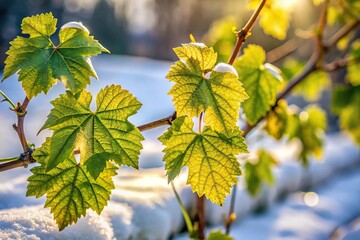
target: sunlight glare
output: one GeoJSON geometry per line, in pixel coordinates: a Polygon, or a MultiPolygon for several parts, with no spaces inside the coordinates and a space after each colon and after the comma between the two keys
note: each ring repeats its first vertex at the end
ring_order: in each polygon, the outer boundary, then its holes
{"type": "Polygon", "coordinates": [[[277,5],[282,7],[282,8],[290,11],[291,10],[292,10],[298,5],[299,1],[297,0],[276,0],[277,5]]]}
{"type": "Polygon", "coordinates": [[[305,193],[304,197],[304,201],[307,206],[312,207],[316,206],[318,204],[319,200],[319,195],[314,192],[308,192],[306,193],[305,193]]]}

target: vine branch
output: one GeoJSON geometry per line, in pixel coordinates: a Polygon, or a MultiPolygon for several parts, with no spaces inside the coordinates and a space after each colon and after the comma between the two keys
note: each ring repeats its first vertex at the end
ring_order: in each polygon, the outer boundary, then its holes
{"type": "Polygon", "coordinates": [[[287,56],[297,50],[301,43],[300,39],[297,39],[293,38],[284,43],[278,47],[268,52],[266,55],[267,62],[272,63],[273,63],[287,56]]]}
{"type": "Polygon", "coordinates": [[[175,120],[177,116],[176,112],[173,113],[173,114],[167,117],[157,120],[154,121],[140,126],[138,126],[138,128],[140,131],[144,131],[148,130],[162,126],[167,125],[171,125],[174,120],[175,120]]]}
{"type": "Polygon", "coordinates": [[[232,65],[238,55],[240,50],[248,35],[256,21],[258,17],[266,2],[266,0],[262,0],[259,4],[256,10],[255,10],[250,18],[243,28],[237,33],[237,40],[234,49],[230,58],[228,62],[231,66],[232,65]]]}

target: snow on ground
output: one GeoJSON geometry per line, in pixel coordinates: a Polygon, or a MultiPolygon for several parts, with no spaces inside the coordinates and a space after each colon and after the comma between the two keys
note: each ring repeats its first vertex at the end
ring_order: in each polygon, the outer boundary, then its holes
{"type": "MultiPolygon", "coordinates": [[[[356,216],[360,216],[360,167],[359,150],[343,135],[327,137],[327,146],[325,152],[325,160],[321,162],[313,162],[308,169],[302,168],[298,163],[290,162],[284,162],[276,171],[277,183],[272,187],[264,186],[263,190],[258,197],[252,198],[247,194],[241,179],[238,188],[236,210],[240,220],[234,224],[232,234],[235,238],[260,239],[326,239],[336,227],[345,223],[356,216]],[[304,202],[304,192],[297,192],[292,194],[283,202],[279,203],[275,201],[284,195],[304,188],[308,190],[313,189],[319,197],[319,202],[313,207],[307,206],[304,202]],[[248,216],[253,210],[268,207],[269,211],[264,214],[248,216]],[[332,175],[330,182],[325,180],[332,175]],[[345,172],[340,175],[336,172],[345,172]],[[343,157],[345,152],[347,157],[343,157]]],[[[171,189],[168,184],[162,168],[144,169],[138,171],[123,167],[115,179],[116,188],[112,193],[111,201],[100,216],[90,210],[85,218],[81,218],[78,223],[67,228],[63,232],[58,232],[56,225],[48,210],[41,207],[45,199],[25,198],[26,184],[26,175],[14,177],[1,184],[0,193],[0,239],[78,239],[166,239],[171,235],[180,231],[183,226],[183,222],[180,210],[171,189]]],[[[229,197],[222,208],[208,202],[207,211],[208,222],[214,225],[221,225],[222,219],[228,210],[229,202],[229,197]]],[[[186,172],[183,172],[176,182],[178,190],[187,208],[191,208],[193,195],[186,184],[186,172]]]]}
{"type": "MultiPolygon", "coordinates": [[[[280,158],[281,166],[274,170],[277,181],[273,187],[264,186],[262,192],[254,199],[247,194],[241,177],[237,190],[236,212],[239,220],[234,225],[232,234],[237,238],[248,239],[325,239],[337,225],[343,225],[353,217],[360,214],[359,204],[360,194],[359,149],[344,135],[327,136],[324,160],[311,162],[309,168],[305,169],[295,160],[296,144],[278,143],[270,140],[260,141],[255,138],[250,138],[249,144],[254,148],[265,146],[280,158]],[[304,204],[304,193],[294,191],[314,189],[320,198],[319,202],[314,208],[304,204]],[[270,211],[260,215],[248,215],[254,211],[268,207],[270,211]],[[291,194],[285,201],[278,203],[278,199],[291,194]],[[326,181],[331,177],[330,183],[326,181]]],[[[44,198],[37,199],[25,197],[29,169],[16,169],[0,173],[0,239],[166,239],[174,233],[178,233],[183,227],[181,212],[167,181],[162,165],[162,147],[157,139],[167,127],[163,127],[144,132],[145,137],[144,146],[140,160],[140,171],[122,167],[115,179],[116,188],[112,193],[111,200],[100,216],[90,210],[85,218],[81,218],[78,222],[59,233],[55,222],[47,209],[43,209],[44,198]]],[[[128,89],[144,103],[139,113],[131,119],[137,125],[170,115],[173,110],[170,97],[166,95],[170,85],[164,78],[169,67],[170,63],[129,57],[107,56],[95,58],[94,65],[98,72],[100,82],[94,81],[89,90],[95,93],[107,84],[121,83],[124,88],[128,89]]],[[[31,101],[25,127],[29,140],[39,146],[49,132],[35,136],[51,108],[49,100],[65,90],[58,84],[47,96],[41,95],[31,101]]],[[[5,113],[9,107],[3,102],[0,106],[0,121],[3,127],[0,128],[0,157],[17,156],[20,152],[20,145],[10,125],[15,121],[15,116],[9,118],[5,113]]],[[[228,197],[223,208],[207,203],[207,219],[210,224],[220,226],[228,210],[230,200],[228,197]]],[[[185,170],[176,181],[177,188],[187,208],[192,208],[193,195],[186,183],[186,174],[185,170]]],[[[1,89],[15,101],[22,101],[23,95],[19,90],[20,86],[13,77],[0,85],[1,89]]]]}
{"type": "MultiPolygon", "coordinates": [[[[111,200],[100,216],[89,210],[86,217],[79,220],[77,224],[69,226],[63,232],[58,232],[56,224],[48,209],[44,209],[42,205],[45,199],[25,198],[26,184],[26,178],[24,176],[8,180],[6,184],[2,184],[0,191],[0,223],[0,239],[111,239],[115,238],[120,239],[167,239],[171,233],[179,232],[183,225],[181,211],[175,199],[172,191],[168,185],[163,170],[159,168],[138,171],[126,168],[119,171],[119,175],[114,178],[116,189],[112,193],[111,200]]],[[[176,183],[176,187],[180,190],[180,194],[186,206],[190,207],[193,194],[189,188],[185,188],[185,178],[181,176],[176,183]]]]}

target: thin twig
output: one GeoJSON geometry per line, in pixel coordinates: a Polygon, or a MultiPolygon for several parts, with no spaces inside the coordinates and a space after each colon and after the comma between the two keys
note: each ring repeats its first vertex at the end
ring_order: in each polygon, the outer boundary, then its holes
{"type": "Polygon", "coordinates": [[[256,21],[258,17],[266,2],[266,0],[262,0],[259,4],[256,10],[255,10],[250,18],[243,28],[237,33],[237,40],[234,49],[230,58],[228,62],[231,66],[232,65],[238,55],[240,50],[248,35],[256,21]]]}
{"type": "Polygon", "coordinates": [[[21,156],[17,158],[17,160],[0,164],[0,172],[6,171],[12,169],[19,167],[24,167],[26,168],[29,164],[34,163],[37,161],[33,158],[32,157],[30,153],[27,154],[21,154],[21,156]]]}
{"type": "Polygon", "coordinates": [[[346,67],[349,62],[350,61],[354,59],[346,58],[339,58],[327,64],[325,64],[321,67],[324,71],[328,72],[332,72],[342,68],[346,67]]]}
{"type": "Polygon", "coordinates": [[[173,114],[169,116],[152,122],[139,126],[138,127],[139,130],[142,131],[150,130],[151,129],[166,125],[171,125],[174,120],[175,120],[177,116],[175,111],[173,114]]]}
{"type": "Polygon", "coordinates": [[[324,46],[326,50],[330,49],[331,48],[337,44],[340,40],[351,32],[355,29],[360,25],[360,18],[359,18],[354,23],[348,24],[343,27],[339,30],[329,39],[325,42],[324,46]]]}
{"type": "Polygon", "coordinates": [[[299,47],[301,42],[300,39],[293,38],[276,48],[268,52],[266,55],[267,62],[272,63],[273,63],[282,59],[292,53],[299,47]]]}
{"type": "Polygon", "coordinates": [[[326,0],[322,9],[322,11],[318,25],[317,33],[316,35],[317,49],[318,55],[317,62],[317,66],[321,66],[322,65],[325,53],[324,42],[324,36],[327,20],[328,10],[330,2],[330,0],[326,0]]]}
{"type": "Polygon", "coordinates": [[[27,142],[24,129],[24,119],[26,115],[27,111],[27,107],[30,101],[30,99],[26,97],[25,98],[22,104],[18,103],[16,108],[15,109],[18,119],[18,123],[13,125],[13,127],[17,133],[24,152],[27,152],[29,148],[27,142]]]}

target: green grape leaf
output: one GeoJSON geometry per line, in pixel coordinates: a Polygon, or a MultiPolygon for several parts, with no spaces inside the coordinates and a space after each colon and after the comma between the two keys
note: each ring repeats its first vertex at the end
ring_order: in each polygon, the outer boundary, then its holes
{"type": "Polygon", "coordinates": [[[247,120],[250,124],[254,124],[269,111],[271,106],[275,103],[277,91],[280,86],[280,82],[278,78],[271,73],[264,65],[265,57],[265,52],[260,46],[254,45],[250,45],[244,50],[244,54],[235,61],[234,66],[238,72],[240,81],[243,82],[245,88],[249,96],[249,99],[243,103],[243,107],[247,120]]]}
{"type": "Polygon", "coordinates": [[[351,86],[340,86],[334,89],[331,108],[333,112],[339,115],[339,123],[341,128],[347,133],[351,136],[356,144],[360,145],[360,90],[360,86],[355,87],[351,86]]]}
{"type": "Polygon", "coordinates": [[[265,129],[269,135],[273,137],[278,140],[280,139],[286,134],[289,115],[288,107],[286,101],[284,100],[280,100],[274,110],[270,111],[266,118],[266,122],[265,129]]]}
{"type": "MultiPolygon", "coordinates": [[[[288,4],[287,6],[284,1],[278,1],[267,1],[264,7],[260,13],[259,25],[263,30],[266,34],[271,35],[271,36],[280,40],[284,40],[286,38],[288,27],[289,29],[289,23],[291,19],[291,9],[288,4]]],[[[250,0],[248,6],[249,9],[254,10],[256,9],[259,3],[259,0],[250,0]]]]}
{"type": "Polygon", "coordinates": [[[358,17],[360,14],[360,1],[356,0],[337,0],[335,1],[331,1],[328,10],[327,21],[330,26],[332,26],[336,23],[344,24],[344,23],[353,21],[358,19],[358,17]]]}
{"type": "Polygon", "coordinates": [[[28,38],[18,36],[10,43],[11,47],[7,52],[8,57],[5,61],[4,73],[2,81],[14,74],[18,72],[19,76],[18,81],[21,82],[28,98],[32,98],[42,92],[47,93],[51,87],[55,84],[57,79],[73,92],[76,93],[84,89],[90,82],[90,76],[97,78],[96,73],[91,64],[90,57],[100,54],[102,52],[109,52],[106,49],[89,35],[89,31],[80,23],[71,22],[66,24],[60,29],[59,36],[60,44],[56,47],[49,37],[56,31],[57,19],[50,13],[46,13],[24,18],[21,25],[23,34],[29,34],[28,38]]]}
{"type": "Polygon", "coordinates": [[[276,159],[269,153],[263,149],[259,149],[257,152],[257,159],[248,160],[245,165],[244,172],[245,170],[245,180],[247,185],[247,189],[250,194],[254,196],[260,191],[263,182],[273,186],[275,180],[274,176],[272,172],[272,167],[278,164],[277,163],[276,159]]]}
{"type": "Polygon", "coordinates": [[[309,163],[309,156],[313,155],[317,158],[321,158],[322,154],[323,140],[327,126],[327,120],[325,112],[320,108],[314,105],[310,105],[303,111],[298,115],[295,114],[290,117],[289,116],[287,133],[290,139],[298,139],[302,145],[302,149],[299,156],[303,164],[306,165],[309,163]]]}
{"type": "Polygon", "coordinates": [[[238,127],[233,128],[227,135],[218,132],[214,132],[210,127],[205,127],[201,133],[195,133],[193,130],[193,123],[191,119],[187,117],[180,117],[175,120],[170,128],[158,139],[167,147],[163,150],[165,153],[164,159],[169,181],[173,180],[179,173],[182,167],[187,166],[189,170],[187,183],[191,185],[192,190],[200,196],[204,195],[213,202],[221,205],[225,199],[227,193],[229,193],[231,188],[237,181],[237,176],[241,175],[240,165],[235,156],[236,154],[247,152],[247,147],[238,127]]]}
{"type": "Polygon", "coordinates": [[[209,126],[215,131],[227,131],[235,126],[239,115],[240,103],[246,99],[247,95],[240,82],[234,68],[227,64],[222,63],[214,67],[216,60],[216,54],[212,48],[208,48],[204,44],[198,43],[190,43],[174,49],[180,60],[173,65],[166,77],[170,81],[175,83],[173,87],[169,90],[169,95],[173,96],[173,100],[178,116],[198,117],[201,112],[205,111],[205,124],[209,126]]]}
{"type": "Polygon", "coordinates": [[[219,231],[214,231],[210,232],[209,236],[208,236],[207,240],[232,240],[234,239],[230,236],[224,233],[221,232],[223,231],[217,230],[219,231]]]}
{"type": "Polygon", "coordinates": [[[142,148],[141,141],[144,139],[140,132],[133,124],[128,121],[128,117],[136,113],[142,104],[131,94],[119,86],[112,85],[106,87],[99,92],[96,100],[97,108],[95,112],[90,111],[91,93],[84,91],[75,95],[69,91],[51,102],[54,107],[49,116],[42,129],[49,129],[54,131],[50,145],[50,152],[46,166],[47,171],[51,170],[70,156],[76,147],[80,150],[80,159],[87,167],[90,174],[96,178],[104,168],[107,160],[113,160],[120,165],[126,165],[137,168],[138,166],[138,157],[142,148]]]}
{"type": "Polygon", "coordinates": [[[354,86],[359,86],[360,84],[360,77],[359,73],[360,67],[360,41],[357,41],[352,44],[352,50],[350,55],[351,57],[349,62],[347,66],[347,80],[354,86]]]}
{"type": "Polygon", "coordinates": [[[304,67],[305,66],[304,62],[299,61],[291,57],[290,57],[286,59],[281,68],[282,73],[284,77],[284,80],[287,82],[296,75],[300,73],[304,67]]]}
{"type": "Polygon", "coordinates": [[[110,198],[111,190],[115,188],[111,177],[116,174],[116,169],[111,163],[107,163],[105,170],[99,176],[96,180],[89,174],[82,164],[78,164],[73,156],[66,159],[54,169],[46,172],[45,165],[49,156],[50,146],[50,138],[48,138],[41,148],[33,153],[33,156],[41,166],[37,166],[31,169],[33,175],[28,178],[29,182],[26,195],[40,197],[46,193],[46,198],[45,207],[50,207],[60,231],[70,224],[77,222],[78,218],[86,215],[86,210],[89,208],[100,214],[110,198]]]}

